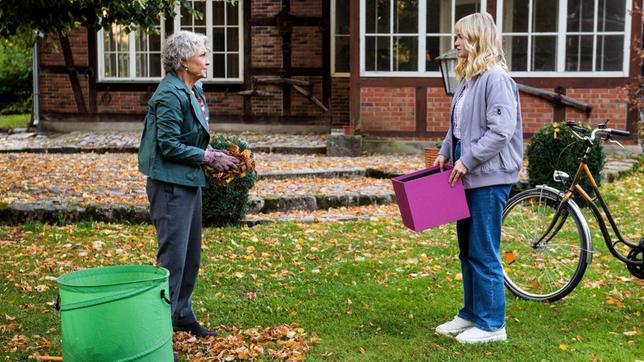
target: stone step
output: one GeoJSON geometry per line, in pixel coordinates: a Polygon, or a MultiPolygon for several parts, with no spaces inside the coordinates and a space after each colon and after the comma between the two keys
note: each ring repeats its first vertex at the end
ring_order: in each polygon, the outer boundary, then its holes
{"type": "MultiPolygon", "coordinates": [[[[62,154],[85,153],[138,153],[138,146],[110,147],[105,146],[97,147],[63,146],[51,146],[49,147],[24,147],[16,148],[10,147],[4,148],[0,148],[0,153],[57,153],[62,154]]],[[[293,146],[277,146],[260,146],[252,148],[253,152],[293,154],[326,154],[326,146],[313,147],[293,146]]]]}

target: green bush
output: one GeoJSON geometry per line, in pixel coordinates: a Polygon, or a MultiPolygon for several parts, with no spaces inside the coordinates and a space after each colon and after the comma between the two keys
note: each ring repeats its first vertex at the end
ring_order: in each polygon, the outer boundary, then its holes
{"type": "Polygon", "coordinates": [[[32,77],[31,62],[31,50],[18,42],[3,41],[0,45],[0,114],[8,114],[29,113],[31,109],[32,77]]]}
{"type": "MultiPolygon", "coordinates": [[[[241,223],[248,211],[248,199],[249,191],[254,185],[256,181],[256,173],[253,169],[243,177],[238,177],[223,187],[214,183],[208,177],[209,187],[203,190],[203,221],[205,225],[214,226],[224,226],[230,224],[237,225],[241,223]]],[[[231,136],[218,135],[211,139],[211,146],[216,149],[223,150],[227,150],[232,143],[238,145],[241,152],[249,148],[248,144],[237,137],[231,136]]]]}
{"type": "MultiPolygon", "coordinates": [[[[543,127],[533,135],[527,148],[528,170],[529,181],[531,186],[546,184],[560,189],[561,185],[553,180],[553,171],[558,170],[568,173],[572,179],[575,175],[580,159],[587,146],[576,138],[565,122],[551,124],[543,127]]],[[[600,173],[605,163],[605,155],[601,140],[596,140],[592,148],[587,162],[590,170],[598,185],[601,183],[600,173]]],[[[589,184],[584,181],[582,185],[587,191],[589,184]]],[[[590,130],[589,126],[585,124],[579,124],[585,128],[590,130]]]]}

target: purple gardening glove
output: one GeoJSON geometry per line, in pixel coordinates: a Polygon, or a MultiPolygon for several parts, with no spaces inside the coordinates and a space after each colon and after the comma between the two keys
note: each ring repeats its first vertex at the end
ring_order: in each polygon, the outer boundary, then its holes
{"type": "Polygon", "coordinates": [[[235,157],[229,156],[222,152],[211,149],[207,149],[204,153],[204,163],[209,165],[213,167],[220,172],[225,171],[237,165],[239,161],[235,157]]]}

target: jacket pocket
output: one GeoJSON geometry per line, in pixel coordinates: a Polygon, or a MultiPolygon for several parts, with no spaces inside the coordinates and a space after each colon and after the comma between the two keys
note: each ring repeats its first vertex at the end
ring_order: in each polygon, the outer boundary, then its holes
{"type": "Polygon", "coordinates": [[[516,162],[514,158],[512,157],[510,149],[506,147],[499,153],[500,165],[500,166],[502,170],[511,171],[519,170],[521,166],[520,164],[516,162]]]}

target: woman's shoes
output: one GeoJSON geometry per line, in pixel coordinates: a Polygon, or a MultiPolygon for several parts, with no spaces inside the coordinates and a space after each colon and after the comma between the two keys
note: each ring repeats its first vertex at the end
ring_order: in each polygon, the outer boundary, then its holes
{"type": "Polygon", "coordinates": [[[439,334],[444,335],[455,335],[460,333],[474,326],[473,322],[466,320],[458,316],[456,316],[453,320],[440,325],[434,330],[439,334]]]}
{"type": "Polygon", "coordinates": [[[496,341],[503,341],[508,340],[505,327],[495,331],[488,331],[482,330],[476,327],[472,327],[457,335],[456,340],[460,343],[464,344],[483,343],[491,342],[496,341]]]}
{"type": "Polygon", "coordinates": [[[195,321],[195,322],[185,325],[173,326],[173,330],[176,332],[183,331],[187,332],[199,338],[203,338],[212,336],[216,336],[218,335],[216,331],[211,331],[204,328],[199,322],[195,321]]]}
{"type": "Polygon", "coordinates": [[[486,331],[475,327],[473,322],[464,319],[458,316],[456,316],[453,320],[440,325],[435,329],[436,333],[443,335],[457,335],[456,340],[460,343],[464,344],[483,343],[498,341],[503,341],[507,340],[507,335],[505,327],[495,331],[486,331]]]}

